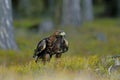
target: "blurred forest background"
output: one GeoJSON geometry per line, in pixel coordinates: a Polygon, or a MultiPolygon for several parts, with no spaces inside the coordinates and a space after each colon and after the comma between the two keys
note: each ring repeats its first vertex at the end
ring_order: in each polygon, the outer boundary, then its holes
{"type": "Polygon", "coordinates": [[[112,1],[104,0],[35,0],[37,1],[31,0],[9,0],[11,1],[5,0],[1,0],[0,4],[1,4],[0,8],[1,10],[0,17],[1,23],[0,32],[0,47],[4,49],[17,49],[17,46],[15,41],[14,40],[14,28],[12,27],[15,27],[15,31],[21,28],[23,29],[27,29],[30,32],[38,32],[40,33],[45,32],[49,32],[54,29],[60,29],[60,27],[67,27],[74,26],[74,30],[75,29],[84,25],[82,24],[87,24],[87,22],[91,22],[91,23],[97,20],[105,19],[119,19],[120,15],[120,4],[119,6],[120,1],[118,0],[110,0],[112,1]],[[14,26],[13,24],[14,22],[14,26]]]}
{"type": "MultiPolygon", "coordinates": [[[[36,71],[38,70],[42,72],[43,68],[43,66],[34,64],[32,56],[34,52],[34,50],[38,42],[43,38],[48,36],[57,30],[64,30],[67,34],[66,38],[69,41],[70,47],[69,51],[64,54],[63,53],[62,63],[59,64],[59,67],[55,66],[57,64],[53,63],[52,63],[48,65],[48,69],[51,68],[56,70],[57,69],[65,69],[69,71],[73,70],[89,69],[87,68],[94,69],[99,68],[100,72],[102,73],[106,73],[108,68],[114,62],[110,62],[107,56],[115,55],[119,55],[120,51],[119,50],[120,44],[119,40],[120,40],[120,0],[0,0],[0,70],[4,70],[2,72],[6,73],[6,70],[14,70],[18,72],[19,73],[26,73],[32,71],[36,71]],[[66,60],[70,58],[70,61],[66,60]],[[80,62],[76,62],[77,59],[80,62]],[[85,64],[86,62],[87,60],[87,64],[85,64]]],[[[1,75],[5,75],[2,73],[0,73],[1,75]]],[[[3,78],[0,79],[4,80],[3,78]]]]}

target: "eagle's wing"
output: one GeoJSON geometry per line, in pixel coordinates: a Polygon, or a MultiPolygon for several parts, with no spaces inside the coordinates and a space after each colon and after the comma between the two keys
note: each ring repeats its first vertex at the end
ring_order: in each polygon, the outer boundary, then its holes
{"type": "Polygon", "coordinates": [[[61,46],[59,50],[55,52],[59,53],[63,53],[68,51],[68,41],[65,39],[63,39],[63,43],[62,41],[61,46]]]}
{"type": "Polygon", "coordinates": [[[35,58],[35,62],[39,61],[38,60],[39,55],[41,54],[44,49],[45,51],[46,45],[46,40],[44,39],[42,40],[38,43],[37,47],[34,52],[33,58],[35,58]]]}
{"type": "Polygon", "coordinates": [[[42,52],[46,47],[46,42],[47,41],[43,40],[39,42],[37,46],[37,50],[40,52],[42,52]]]}
{"type": "Polygon", "coordinates": [[[45,50],[46,46],[46,40],[44,39],[42,40],[38,43],[36,50],[35,48],[35,54],[39,54],[40,53],[44,50],[45,50]]]}
{"type": "Polygon", "coordinates": [[[64,52],[68,51],[69,45],[67,40],[65,39],[64,38],[62,49],[63,49],[63,53],[64,52]]]}

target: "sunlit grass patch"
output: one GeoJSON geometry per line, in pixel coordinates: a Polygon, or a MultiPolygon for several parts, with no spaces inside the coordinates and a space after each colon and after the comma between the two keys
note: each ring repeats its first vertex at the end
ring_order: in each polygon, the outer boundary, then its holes
{"type": "MultiPolygon", "coordinates": [[[[109,67],[114,64],[114,62],[111,57],[113,55],[119,55],[120,51],[119,49],[120,41],[119,43],[120,38],[119,33],[120,35],[120,26],[117,19],[112,19],[114,20],[109,19],[105,19],[103,20],[97,20],[91,23],[86,22],[83,26],[75,28],[71,26],[72,27],[58,27],[52,31],[47,33],[36,33],[25,30],[23,28],[15,31],[16,40],[19,47],[19,51],[18,52],[10,50],[9,51],[1,50],[0,51],[0,79],[3,80],[7,80],[10,78],[13,80],[15,75],[15,79],[20,80],[29,80],[40,79],[47,80],[45,79],[54,80],[58,80],[58,78],[61,80],[73,80],[76,78],[83,80],[86,76],[86,80],[90,79],[89,78],[88,74],[93,74],[95,78],[97,77],[97,79],[98,80],[115,80],[115,77],[113,78],[108,75],[108,67],[109,67]],[[57,29],[61,29],[65,31],[67,35],[66,34],[66,38],[69,42],[69,48],[68,52],[64,53],[59,61],[53,56],[53,57],[50,62],[45,65],[39,60],[38,64],[35,63],[33,57],[32,59],[33,54],[38,42],[42,39],[49,36],[51,34],[56,30],[59,30],[57,29]],[[85,75],[81,76],[80,75],[84,74],[85,71],[86,73],[85,75]],[[6,78],[5,77],[6,74],[8,74],[6,78]],[[2,74],[2,79],[1,77],[2,74]]],[[[31,25],[30,21],[27,22],[23,20],[23,23],[21,20],[20,24],[24,25],[28,26],[31,25]]],[[[96,79],[92,79],[92,80],[96,80],[96,79]]],[[[20,25],[19,24],[15,24],[18,25],[20,25]]]]}

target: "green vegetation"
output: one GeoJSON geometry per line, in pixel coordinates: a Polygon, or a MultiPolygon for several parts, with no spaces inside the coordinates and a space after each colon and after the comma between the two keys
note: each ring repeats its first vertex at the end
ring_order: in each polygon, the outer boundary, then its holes
{"type": "MultiPolygon", "coordinates": [[[[57,77],[61,80],[73,80],[76,76],[81,80],[81,78],[85,78],[85,80],[89,80],[88,79],[84,77],[90,73],[94,78],[91,80],[96,80],[96,76],[98,80],[112,80],[116,78],[112,77],[111,79],[109,75],[108,77],[108,73],[107,70],[110,65],[114,63],[110,57],[108,56],[117,55],[120,53],[119,49],[120,41],[119,43],[120,38],[119,33],[120,35],[120,24],[118,23],[119,19],[104,19],[100,20],[96,20],[92,23],[84,23],[84,25],[76,29],[73,27],[60,28],[59,25],[57,29],[64,29],[67,34],[67,40],[68,38],[70,48],[69,51],[64,54],[63,55],[60,61],[56,61],[56,59],[52,58],[51,62],[45,65],[44,65],[40,62],[37,64],[35,63],[33,58],[32,57],[34,52],[33,52],[39,40],[40,40],[44,37],[50,36],[48,35],[52,33],[52,31],[48,33],[44,34],[35,33],[27,31],[22,28],[27,25],[27,21],[24,25],[25,21],[22,25],[24,26],[20,29],[16,31],[16,39],[19,46],[20,50],[19,52],[11,51],[0,50],[0,79],[2,80],[6,80],[10,78],[11,78],[11,80],[15,79],[20,80],[27,80],[27,79],[31,80],[35,80],[41,78],[44,80],[48,79],[47,78],[51,80],[58,80],[57,77]],[[101,40],[101,33],[103,38],[101,40]],[[82,76],[80,75],[78,74],[82,74],[82,76]],[[79,72],[84,72],[82,73],[79,72]]],[[[31,21],[31,25],[34,24],[34,21],[31,21]]],[[[16,26],[18,25],[17,22],[15,22],[16,26]]]]}

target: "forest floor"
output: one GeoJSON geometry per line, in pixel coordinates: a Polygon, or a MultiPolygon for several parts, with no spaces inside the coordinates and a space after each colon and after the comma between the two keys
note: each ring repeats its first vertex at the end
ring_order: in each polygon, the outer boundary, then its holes
{"type": "MultiPolygon", "coordinates": [[[[16,40],[20,50],[19,51],[15,51],[9,50],[10,51],[0,50],[0,80],[41,80],[91,80],[118,80],[118,75],[109,75],[108,73],[108,69],[114,62],[111,57],[111,56],[118,55],[120,54],[120,27],[120,23],[118,19],[102,19],[100,20],[95,20],[94,22],[90,23],[87,22],[82,25],[84,26],[76,27],[61,27],[59,26],[54,30],[50,32],[46,33],[38,33],[32,32],[27,30],[30,21],[27,22],[29,23],[21,26],[25,26],[21,28],[16,27],[15,36],[16,36],[16,40]],[[38,42],[43,38],[48,36],[53,33],[56,29],[61,29],[65,31],[67,35],[66,37],[69,42],[69,51],[63,54],[60,61],[58,63],[54,57],[52,58],[51,62],[44,65],[43,65],[40,60],[36,65],[33,58],[32,58],[34,51],[35,48],[38,42]],[[26,29],[23,28],[26,27],[26,29]]],[[[18,26],[17,21],[16,21],[14,26],[18,26]]]]}

